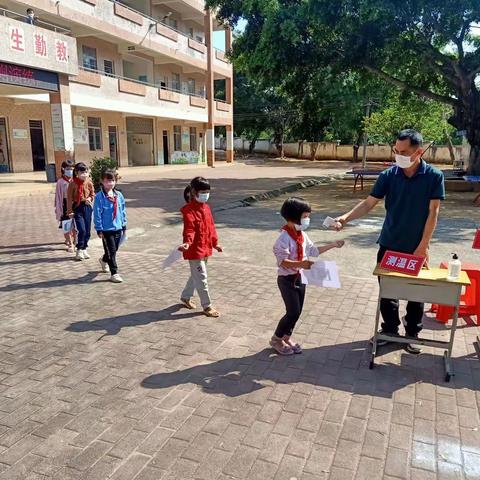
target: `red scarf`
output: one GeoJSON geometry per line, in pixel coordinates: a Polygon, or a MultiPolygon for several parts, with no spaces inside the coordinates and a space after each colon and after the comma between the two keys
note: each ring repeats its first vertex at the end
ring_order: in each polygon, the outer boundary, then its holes
{"type": "Polygon", "coordinates": [[[304,252],[303,251],[303,235],[302,231],[297,231],[296,229],[292,228],[287,225],[286,225],[281,229],[286,231],[292,239],[296,242],[297,248],[297,260],[299,261],[303,261],[304,252]]]}
{"type": "Polygon", "coordinates": [[[72,180],[72,178],[70,177],[68,177],[64,175],[62,175],[62,177],[66,182],[70,183],[72,180]]]}
{"type": "Polygon", "coordinates": [[[84,191],[84,181],[83,181],[77,177],[75,177],[74,176],[73,181],[77,186],[77,193],[76,204],[79,205],[80,205],[81,202],[83,197],[84,191]]]}
{"type": "Polygon", "coordinates": [[[112,199],[104,190],[104,194],[107,199],[111,202],[113,203],[114,209],[113,216],[113,220],[115,220],[117,215],[118,205],[118,198],[116,194],[115,196],[115,191],[112,199]]]}

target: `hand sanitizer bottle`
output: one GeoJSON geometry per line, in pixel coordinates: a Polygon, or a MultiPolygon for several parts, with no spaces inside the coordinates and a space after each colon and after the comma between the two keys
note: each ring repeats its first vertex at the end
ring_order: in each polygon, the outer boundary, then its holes
{"type": "Polygon", "coordinates": [[[448,268],[448,273],[447,280],[452,281],[458,280],[460,276],[461,270],[461,263],[456,253],[453,253],[452,259],[450,260],[448,268]]]}

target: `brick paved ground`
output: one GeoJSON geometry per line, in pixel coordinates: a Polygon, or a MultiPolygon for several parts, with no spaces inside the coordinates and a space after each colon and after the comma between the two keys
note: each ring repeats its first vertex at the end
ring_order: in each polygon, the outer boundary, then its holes
{"type": "MultiPolygon", "coordinates": [[[[178,308],[177,297],[188,272],[182,262],[164,273],[159,264],[180,238],[180,225],[164,225],[174,209],[184,179],[177,177],[178,184],[160,180],[149,185],[151,191],[144,194],[132,183],[124,188],[130,199],[131,238],[118,258],[126,283],[111,285],[97,269],[98,241],[91,247],[92,260],[77,265],[58,243],[59,234],[52,219],[50,195],[0,201],[1,243],[0,268],[0,479],[112,480],[206,479],[316,480],[329,479],[480,479],[480,365],[472,345],[479,327],[459,328],[454,355],[457,374],[449,385],[443,382],[441,355],[428,348],[417,358],[397,349],[385,350],[373,372],[368,369],[368,339],[372,332],[377,286],[371,275],[375,250],[374,241],[381,211],[345,233],[349,247],[328,256],[338,260],[342,273],[342,290],[309,289],[304,314],[296,332],[306,353],[289,359],[276,357],[265,345],[282,311],[270,249],[280,222],[277,212],[282,198],[220,213],[216,216],[226,253],[211,260],[210,273],[213,297],[223,316],[215,320],[178,308]],[[173,185],[170,196],[164,191],[173,185]]],[[[434,254],[437,262],[456,246],[468,258],[476,211],[458,195],[445,207],[434,254]]],[[[325,186],[303,192],[322,214],[337,213],[355,201],[345,183],[336,190],[325,186]]],[[[449,331],[427,318],[425,337],[444,338],[449,331]]],[[[311,238],[328,242],[335,233],[312,229],[311,238]]],[[[265,182],[251,176],[241,188],[259,190],[265,182]]],[[[218,188],[215,200],[217,206],[233,198],[218,188]]],[[[256,176],[267,179],[268,170],[256,176]]]]}

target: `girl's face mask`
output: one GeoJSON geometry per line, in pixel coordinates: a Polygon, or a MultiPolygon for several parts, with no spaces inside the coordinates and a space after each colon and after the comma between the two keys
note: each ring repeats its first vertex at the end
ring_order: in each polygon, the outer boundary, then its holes
{"type": "Polygon", "coordinates": [[[209,199],[210,193],[198,193],[196,197],[196,200],[200,203],[207,203],[209,199]]]}
{"type": "Polygon", "coordinates": [[[104,185],[105,190],[109,191],[115,188],[116,182],[113,180],[104,180],[103,183],[103,187],[104,185]]]}
{"type": "Polygon", "coordinates": [[[301,219],[301,225],[295,224],[295,229],[298,231],[303,231],[307,230],[310,225],[310,217],[305,217],[301,219]]]}
{"type": "Polygon", "coordinates": [[[79,172],[78,174],[78,178],[83,181],[85,181],[88,177],[88,173],[86,172],[79,172]]]}

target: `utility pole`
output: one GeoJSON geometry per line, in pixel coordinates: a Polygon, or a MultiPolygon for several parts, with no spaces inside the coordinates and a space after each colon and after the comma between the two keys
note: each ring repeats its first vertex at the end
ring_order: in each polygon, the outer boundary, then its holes
{"type": "MultiPolygon", "coordinates": [[[[363,144],[362,165],[362,169],[365,169],[366,165],[367,153],[367,149],[368,135],[365,130],[364,132],[363,139],[363,144]]],[[[369,97],[367,104],[366,105],[366,112],[365,117],[368,118],[370,117],[370,110],[372,105],[372,101],[369,97]]]]}

